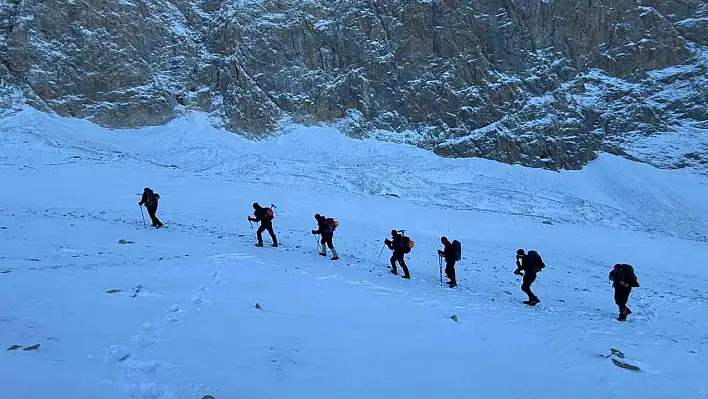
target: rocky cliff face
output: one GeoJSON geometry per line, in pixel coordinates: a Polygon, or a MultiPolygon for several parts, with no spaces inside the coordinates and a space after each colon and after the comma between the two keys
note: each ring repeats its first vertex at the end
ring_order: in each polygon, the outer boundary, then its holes
{"type": "Polygon", "coordinates": [[[335,122],[354,137],[370,137],[412,143],[444,156],[485,158],[536,167],[578,169],[605,150],[664,167],[708,165],[708,5],[702,0],[252,0],[5,0],[0,7],[0,74],[7,87],[20,88],[31,105],[63,115],[89,119],[111,128],[161,124],[189,110],[209,111],[223,127],[249,137],[260,137],[275,131],[284,120],[302,123],[335,122]]]}

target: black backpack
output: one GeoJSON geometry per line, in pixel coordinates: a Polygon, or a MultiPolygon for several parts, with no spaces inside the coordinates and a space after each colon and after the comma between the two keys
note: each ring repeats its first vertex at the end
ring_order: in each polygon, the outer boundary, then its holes
{"type": "Polygon", "coordinates": [[[401,246],[404,253],[410,253],[413,246],[414,246],[414,242],[408,237],[406,236],[402,236],[401,239],[401,246]]]}
{"type": "Polygon", "coordinates": [[[334,233],[334,232],[338,226],[338,222],[335,219],[331,218],[326,218],[325,220],[326,232],[329,233],[334,233]]]}
{"type": "Polygon", "coordinates": [[[160,199],[159,194],[152,192],[154,191],[148,191],[147,196],[145,204],[147,206],[157,206],[158,201],[159,197],[160,199]]]}
{"type": "Polygon", "coordinates": [[[271,221],[274,219],[274,213],[272,209],[268,207],[266,207],[265,209],[264,207],[264,212],[266,220],[271,221]]]}
{"type": "Polygon", "coordinates": [[[614,282],[617,281],[623,281],[629,284],[630,287],[639,287],[638,281],[632,266],[627,264],[616,264],[613,269],[609,274],[609,279],[614,282]]]}
{"type": "Polygon", "coordinates": [[[453,250],[454,248],[456,259],[456,261],[460,261],[461,259],[461,244],[459,241],[455,240],[453,240],[452,245],[451,243],[453,250]]]}
{"type": "Polygon", "coordinates": [[[532,250],[527,253],[527,254],[524,259],[524,262],[528,262],[534,265],[535,272],[538,272],[545,268],[545,264],[540,256],[536,251],[532,250]]]}

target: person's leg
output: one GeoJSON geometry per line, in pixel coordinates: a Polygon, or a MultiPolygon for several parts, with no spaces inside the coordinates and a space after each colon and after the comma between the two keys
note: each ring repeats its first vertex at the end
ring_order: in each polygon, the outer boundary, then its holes
{"type": "Polygon", "coordinates": [[[536,277],[536,273],[530,273],[526,272],[524,275],[521,290],[527,294],[530,302],[535,302],[539,300],[531,290],[531,284],[535,281],[536,277]]]}
{"type": "Polygon", "coordinates": [[[152,225],[153,227],[157,227],[162,225],[162,224],[156,216],[157,208],[156,206],[146,206],[150,219],[151,217],[152,225]]]}
{"type": "Polygon", "coordinates": [[[327,255],[326,246],[326,241],[324,233],[323,235],[322,233],[320,243],[320,247],[319,254],[323,256],[325,256],[327,255]]]}
{"type": "Polygon", "coordinates": [[[261,222],[261,224],[257,231],[257,238],[258,242],[257,245],[259,246],[263,246],[263,243],[262,234],[266,229],[266,228],[261,222]]]}
{"type": "Polygon", "coordinates": [[[396,267],[397,257],[395,251],[394,253],[390,258],[391,268],[391,273],[395,275],[397,275],[397,265],[396,267]]]}
{"type": "Polygon", "coordinates": [[[272,223],[268,223],[266,227],[267,230],[272,240],[272,245],[273,247],[277,247],[278,245],[277,237],[276,236],[273,229],[272,223]]]}
{"type": "Polygon", "coordinates": [[[404,255],[405,254],[401,253],[399,258],[398,261],[400,265],[403,270],[404,274],[403,278],[405,278],[409,279],[410,277],[409,269],[408,269],[404,259],[404,255]]]}
{"type": "Polygon", "coordinates": [[[615,290],[615,301],[619,309],[619,313],[618,320],[625,320],[628,314],[628,309],[626,306],[628,299],[630,291],[628,289],[617,287],[615,290]]]}
{"type": "Polygon", "coordinates": [[[333,242],[333,234],[330,233],[326,235],[326,243],[333,255],[332,260],[336,260],[339,259],[338,255],[334,247],[333,242]]]}
{"type": "Polygon", "coordinates": [[[455,261],[449,261],[447,262],[446,263],[446,267],[445,272],[447,276],[450,280],[449,285],[452,286],[456,286],[456,278],[454,266],[455,265],[455,261]]]}

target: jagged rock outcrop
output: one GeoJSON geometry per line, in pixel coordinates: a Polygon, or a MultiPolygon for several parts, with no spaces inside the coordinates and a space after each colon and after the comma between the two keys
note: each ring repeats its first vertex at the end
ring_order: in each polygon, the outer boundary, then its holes
{"type": "Polygon", "coordinates": [[[89,119],[112,128],[161,124],[188,110],[208,111],[221,126],[249,137],[261,137],[275,130],[284,118],[301,123],[336,122],[352,136],[405,141],[444,156],[485,158],[536,167],[578,169],[594,158],[598,151],[608,151],[664,167],[702,166],[707,163],[704,137],[708,127],[707,61],[708,7],[703,0],[593,0],[578,2],[542,0],[258,0],[11,0],[0,7],[0,75],[5,83],[22,89],[31,105],[65,115],[89,119]],[[681,154],[680,148],[658,156],[652,138],[661,137],[685,141],[687,134],[696,148],[681,154]]]}

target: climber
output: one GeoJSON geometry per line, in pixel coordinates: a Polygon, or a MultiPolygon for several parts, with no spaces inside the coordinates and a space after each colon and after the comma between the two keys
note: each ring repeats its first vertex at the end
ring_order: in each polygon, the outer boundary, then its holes
{"type": "Polygon", "coordinates": [[[163,225],[156,216],[158,206],[158,202],[160,198],[159,194],[153,192],[153,190],[145,186],[139,206],[143,207],[143,203],[144,204],[152,221],[152,227],[161,228],[163,225]]]}
{"type": "Polygon", "coordinates": [[[404,260],[404,254],[410,251],[407,242],[409,239],[395,230],[391,230],[391,235],[393,240],[385,239],[384,243],[389,249],[393,251],[392,257],[390,258],[391,268],[391,274],[398,275],[396,263],[397,261],[403,270],[404,274],[403,278],[410,279],[409,271],[404,260]]]}
{"type": "Polygon", "coordinates": [[[455,245],[449,241],[447,237],[443,236],[440,240],[444,246],[444,250],[438,250],[438,256],[444,256],[446,265],[445,269],[445,273],[449,280],[450,280],[447,284],[452,288],[456,287],[455,264],[458,259],[458,254],[459,242],[454,241],[455,245]]]}
{"type": "Polygon", "coordinates": [[[333,235],[338,224],[333,218],[327,218],[319,214],[315,214],[314,216],[318,223],[318,230],[312,230],[312,234],[320,234],[321,238],[320,242],[321,246],[320,255],[327,256],[327,248],[328,246],[333,255],[331,260],[338,260],[339,258],[337,253],[333,245],[333,235]]]}
{"type": "Polygon", "coordinates": [[[272,223],[274,216],[272,209],[267,207],[266,208],[262,207],[257,203],[253,203],[254,213],[254,217],[248,217],[248,220],[254,222],[260,222],[260,226],[257,231],[257,242],[256,246],[263,247],[262,233],[267,230],[270,235],[272,239],[272,247],[278,247],[278,244],[276,236],[274,232],[272,223]]]}
{"type": "Polygon", "coordinates": [[[640,287],[632,266],[627,264],[616,264],[609,275],[609,279],[613,282],[613,286],[615,291],[614,295],[615,301],[619,308],[619,312],[618,321],[625,321],[628,315],[632,313],[630,309],[626,305],[628,301],[632,288],[640,287]]]}
{"type": "Polygon", "coordinates": [[[536,279],[538,272],[545,267],[542,259],[536,251],[529,251],[527,255],[523,249],[517,250],[516,261],[517,268],[514,272],[515,274],[523,276],[523,280],[521,290],[530,298],[522,303],[532,306],[534,306],[540,302],[539,298],[531,291],[531,285],[536,279]]]}

